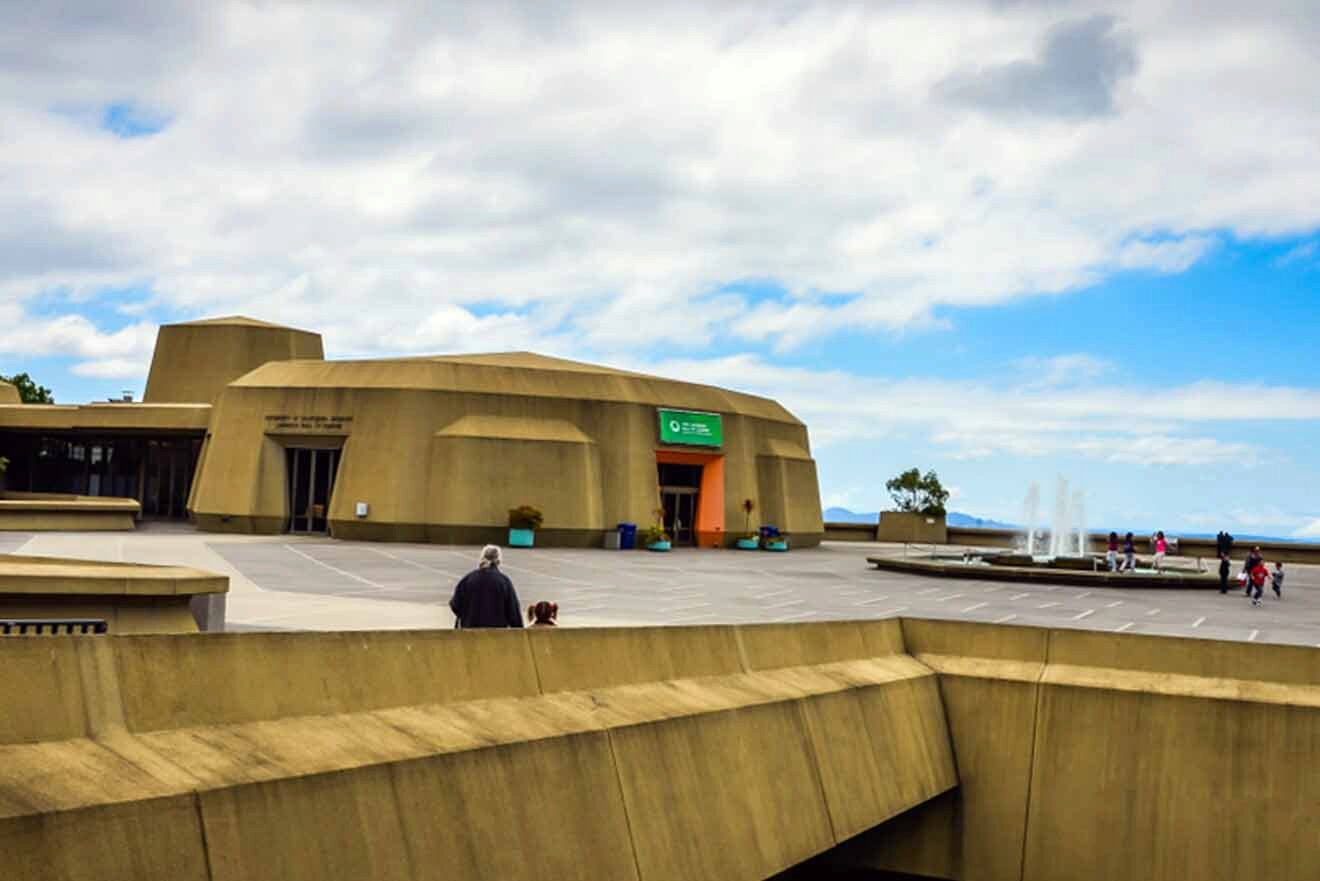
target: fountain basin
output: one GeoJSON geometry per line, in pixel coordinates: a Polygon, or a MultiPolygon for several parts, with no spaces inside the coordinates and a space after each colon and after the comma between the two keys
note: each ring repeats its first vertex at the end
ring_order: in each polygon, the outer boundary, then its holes
{"type": "Polygon", "coordinates": [[[1217,574],[1189,569],[1175,569],[1167,567],[1161,572],[1143,568],[1133,572],[1110,572],[1102,566],[1098,571],[1091,568],[1091,558],[1053,558],[1054,565],[1044,565],[1025,555],[1002,554],[985,554],[968,559],[896,557],[892,556],[869,556],[866,561],[877,569],[936,577],[1120,588],[1129,589],[1218,589],[1219,581],[1217,574]],[[1086,568],[1057,565],[1060,561],[1086,563],[1086,568]]]}

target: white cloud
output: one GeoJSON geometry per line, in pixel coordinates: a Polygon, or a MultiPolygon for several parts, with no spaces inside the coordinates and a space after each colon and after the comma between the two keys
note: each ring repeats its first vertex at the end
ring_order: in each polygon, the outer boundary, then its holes
{"type": "Polygon", "coordinates": [[[1149,269],[1168,274],[1183,272],[1203,257],[1216,243],[1214,238],[1206,235],[1190,235],[1179,238],[1157,241],[1136,240],[1125,243],[1118,254],[1117,265],[1124,269],[1149,269]]]}
{"type": "MultiPolygon", "coordinates": [[[[885,438],[908,433],[928,440],[935,450],[957,459],[981,459],[1000,456],[1037,458],[1058,454],[1076,455],[1099,462],[1161,466],[1260,465],[1276,456],[1264,447],[1214,436],[1223,424],[1270,421],[1320,422],[1320,390],[1247,384],[1197,383],[1157,390],[1080,383],[1063,385],[1027,384],[1014,390],[995,382],[865,377],[849,373],[779,366],[750,354],[722,358],[631,363],[634,368],[705,383],[719,377],[720,384],[777,399],[810,426],[812,442],[818,447],[846,441],[885,438]]],[[[1104,363],[1082,361],[1092,377],[1104,375],[1104,363]]]]}
{"type": "Polygon", "coordinates": [[[1320,539],[1320,518],[1314,518],[1294,531],[1293,536],[1297,538],[1305,538],[1320,539]]]}
{"type": "Polygon", "coordinates": [[[136,357],[148,359],[155,343],[157,327],[150,323],[135,323],[112,333],[102,332],[89,320],[80,315],[70,314],[47,319],[27,317],[17,308],[0,303],[0,352],[31,356],[69,356],[85,358],[136,357]]]}
{"type": "Polygon", "coordinates": [[[75,364],[70,370],[76,375],[87,377],[114,379],[118,378],[129,379],[143,379],[147,374],[149,364],[140,360],[113,358],[82,362],[75,364]]]}
{"type": "MultiPolygon", "coordinates": [[[[0,304],[25,306],[52,288],[81,293],[148,280],[168,314],[248,314],[322,328],[337,352],[418,351],[486,335],[502,342],[698,347],[721,336],[790,348],[835,331],[939,324],[941,307],[1065,292],[1128,268],[1177,273],[1202,257],[1223,231],[1238,237],[1304,233],[1320,224],[1320,165],[1314,161],[1314,130],[1320,122],[1320,16],[1305,2],[1205,8],[1170,3],[971,4],[670,4],[663,9],[585,2],[546,4],[105,4],[98,11],[44,6],[7,19],[0,58],[0,304]],[[170,122],[159,134],[122,140],[96,126],[106,106],[120,101],[170,122]],[[745,278],[773,278],[789,292],[783,302],[755,305],[711,291],[745,278]]],[[[2,333],[0,351],[28,353],[21,340],[2,333]]],[[[96,357],[126,357],[123,339],[96,357]]]]}
{"type": "Polygon", "coordinates": [[[1025,375],[1025,382],[1034,387],[1048,387],[1095,379],[1113,370],[1114,365],[1108,360],[1084,353],[1076,353],[1047,357],[1038,357],[1034,356],[1017,359],[1012,364],[1025,375]]]}

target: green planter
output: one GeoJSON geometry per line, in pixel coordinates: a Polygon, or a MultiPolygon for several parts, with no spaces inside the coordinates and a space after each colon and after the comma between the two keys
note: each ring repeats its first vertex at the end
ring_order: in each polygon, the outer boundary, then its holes
{"type": "Polygon", "coordinates": [[[743,538],[736,541],[736,548],[744,550],[757,550],[759,547],[759,543],[758,539],[752,538],[743,538]]]}
{"type": "Polygon", "coordinates": [[[521,529],[509,528],[508,545],[511,547],[534,547],[534,530],[528,529],[521,529]]]}
{"type": "Polygon", "coordinates": [[[647,545],[647,550],[655,552],[666,552],[670,550],[672,546],[670,541],[660,541],[658,542],[653,542],[647,545]]]}

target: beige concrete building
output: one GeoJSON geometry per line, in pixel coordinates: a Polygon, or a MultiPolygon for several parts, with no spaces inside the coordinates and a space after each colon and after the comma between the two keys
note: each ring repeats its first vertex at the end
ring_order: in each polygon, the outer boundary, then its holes
{"type": "Polygon", "coordinates": [[[508,508],[529,504],[545,512],[537,544],[598,546],[619,521],[646,525],[661,517],[678,544],[730,544],[743,531],[745,499],[755,503],[753,524],[773,524],[790,535],[794,546],[814,546],[823,534],[817,477],[805,425],[775,401],[717,388],[525,353],[327,362],[318,334],[236,317],[162,326],[142,403],[115,401],[79,406],[0,404],[0,454],[10,457],[8,490],[136,498],[145,517],[192,518],[205,530],[245,532],[322,532],[344,538],[472,543],[505,538],[508,508]]]}

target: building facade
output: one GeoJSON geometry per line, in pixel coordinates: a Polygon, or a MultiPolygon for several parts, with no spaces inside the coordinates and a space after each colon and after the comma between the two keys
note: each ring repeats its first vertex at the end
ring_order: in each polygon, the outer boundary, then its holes
{"type": "Polygon", "coordinates": [[[740,537],[747,525],[775,525],[798,547],[817,544],[823,532],[817,478],[805,425],[775,401],[707,386],[525,353],[345,361],[325,360],[319,335],[238,318],[162,326],[143,404],[112,402],[82,406],[0,405],[0,453],[11,458],[9,489],[133,497],[142,503],[144,516],[192,517],[202,529],[252,533],[311,532],[352,539],[465,543],[504,540],[509,508],[530,504],[545,513],[537,544],[597,546],[619,522],[663,523],[678,544],[726,545],[740,537]]]}

